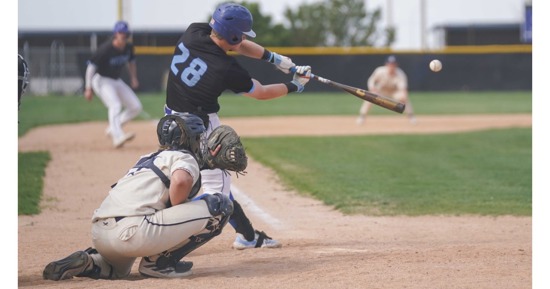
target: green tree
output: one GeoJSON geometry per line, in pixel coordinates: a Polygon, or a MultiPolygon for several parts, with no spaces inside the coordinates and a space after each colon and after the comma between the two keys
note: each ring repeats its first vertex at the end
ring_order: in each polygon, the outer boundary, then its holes
{"type": "MultiPolygon", "coordinates": [[[[284,16],[289,23],[289,27],[274,22],[271,16],[263,14],[259,3],[245,1],[235,2],[248,8],[253,17],[253,29],[257,35],[254,41],[264,46],[372,46],[376,43],[382,43],[386,46],[390,46],[394,40],[396,32],[392,29],[386,29],[380,32],[377,25],[381,18],[381,9],[379,8],[371,12],[367,11],[363,0],[322,0],[309,4],[302,4],[296,9],[285,8],[284,16]]],[[[218,4],[225,3],[229,1],[223,1],[218,4]]]]}
{"type": "Polygon", "coordinates": [[[274,24],[271,16],[262,14],[260,10],[260,4],[244,1],[239,3],[245,7],[251,12],[253,19],[253,29],[256,33],[256,38],[254,38],[254,41],[264,46],[289,46],[291,42],[291,32],[281,24],[274,24]]]}
{"type": "Polygon", "coordinates": [[[379,8],[371,12],[366,11],[364,0],[324,0],[310,4],[302,4],[296,10],[286,9],[285,16],[290,24],[290,29],[293,34],[292,43],[297,45],[312,46],[372,46],[383,37],[384,44],[388,46],[394,41],[394,31],[390,29],[385,31],[382,35],[378,31],[377,25],[381,18],[381,9],[379,8]]]}

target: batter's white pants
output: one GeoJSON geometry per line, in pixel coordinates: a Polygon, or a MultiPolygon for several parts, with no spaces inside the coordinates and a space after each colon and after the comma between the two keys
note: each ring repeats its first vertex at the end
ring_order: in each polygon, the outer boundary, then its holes
{"type": "Polygon", "coordinates": [[[221,217],[212,217],[204,200],[196,200],[158,211],[151,215],[126,217],[118,221],[113,218],[100,219],[92,225],[92,236],[93,246],[100,253],[91,255],[95,264],[101,268],[100,278],[109,279],[116,279],[128,276],[137,257],[154,256],[166,251],[172,251],[181,247],[187,243],[192,235],[210,232],[206,227],[209,221],[218,222],[221,217]]]}
{"type": "MultiPolygon", "coordinates": [[[[221,193],[227,196],[233,201],[233,197],[230,192],[231,180],[231,176],[219,169],[215,169],[213,170],[201,170],[201,188],[203,193],[210,194],[221,193]]],[[[219,116],[215,113],[208,114],[209,120],[208,128],[205,135],[206,139],[211,134],[214,129],[220,126],[220,121],[219,116]]],[[[178,112],[173,110],[165,105],[165,114],[177,114],[183,112],[178,112]]]]}
{"type": "MultiPolygon", "coordinates": [[[[212,170],[201,170],[202,185],[202,189],[204,193],[213,194],[222,192],[221,193],[231,198],[230,194],[231,176],[219,169],[212,170]]],[[[209,118],[209,123],[208,128],[206,133],[206,137],[208,137],[214,129],[220,126],[220,120],[217,113],[208,114],[209,118]]]]}
{"type": "Polygon", "coordinates": [[[109,131],[113,140],[115,140],[123,136],[124,132],[122,128],[122,125],[136,117],[142,110],[142,105],[139,99],[132,89],[121,79],[114,79],[102,76],[96,73],[92,79],[92,87],[95,93],[102,101],[108,110],[109,131]]]}

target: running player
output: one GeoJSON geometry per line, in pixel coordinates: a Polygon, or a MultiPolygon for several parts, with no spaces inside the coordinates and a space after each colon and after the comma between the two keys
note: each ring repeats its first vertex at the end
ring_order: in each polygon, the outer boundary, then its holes
{"type": "Polygon", "coordinates": [[[126,142],[134,138],[134,133],[127,133],[123,131],[122,125],[136,117],[142,110],[142,105],[132,88],[137,89],[139,85],[133,44],[127,41],[130,36],[130,31],[127,23],[123,21],[117,21],[114,27],[112,39],[102,44],[88,62],[85,79],[85,90],[84,94],[87,100],[91,100],[94,92],[96,93],[108,110],[108,117],[109,125],[105,133],[111,136],[114,148],[119,148],[126,142]],[[120,77],[124,66],[128,67],[131,84],[131,89],[120,77]]]}
{"type": "MultiPolygon", "coordinates": [[[[241,67],[234,57],[227,54],[229,50],[245,56],[270,62],[285,73],[290,73],[289,69],[296,65],[289,58],[270,51],[246,38],[257,36],[252,29],[253,18],[248,9],[241,5],[233,3],[226,3],[218,5],[209,23],[192,23],[177,42],[172,60],[168,79],[165,114],[194,113],[204,118],[208,135],[221,124],[217,113],[221,109],[217,98],[226,90],[260,100],[274,99],[295,92],[302,92],[311,74],[309,66],[297,66],[297,71],[290,82],[264,85],[249,75],[248,71],[241,67]]],[[[201,170],[203,190],[207,193],[221,192],[231,198],[234,204],[234,211],[230,222],[238,233],[232,247],[237,249],[258,248],[278,248],[282,246],[280,242],[269,237],[263,232],[255,230],[239,204],[230,192],[230,177],[221,170],[201,170]]]]}

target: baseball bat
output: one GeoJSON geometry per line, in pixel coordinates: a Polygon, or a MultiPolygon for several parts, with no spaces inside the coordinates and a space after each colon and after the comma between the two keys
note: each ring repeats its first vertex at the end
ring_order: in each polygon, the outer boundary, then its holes
{"type": "MultiPolygon", "coordinates": [[[[406,105],[390,98],[370,92],[366,90],[336,82],[317,75],[311,73],[310,78],[333,87],[341,89],[361,99],[365,100],[382,107],[393,111],[399,113],[403,113],[406,105]]],[[[296,72],[295,66],[289,70],[294,73],[296,72]]]]}

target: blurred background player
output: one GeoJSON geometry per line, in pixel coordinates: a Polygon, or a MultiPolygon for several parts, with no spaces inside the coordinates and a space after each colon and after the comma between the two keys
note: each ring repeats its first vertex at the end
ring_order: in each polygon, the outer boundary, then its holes
{"type": "Polygon", "coordinates": [[[129,42],[130,32],[127,22],[119,21],[115,25],[113,31],[114,35],[110,40],[102,44],[92,56],[88,63],[85,78],[85,96],[87,100],[91,100],[94,92],[96,93],[108,110],[108,117],[109,125],[106,130],[106,134],[111,136],[114,148],[119,148],[126,142],[134,138],[134,133],[127,133],[123,131],[122,125],[136,117],[142,110],[142,105],[136,94],[132,89],[137,89],[139,85],[133,44],[129,42]],[[128,67],[131,84],[131,89],[120,77],[124,66],[128,67]]]}
{"type": "MultiPolygon", "coordinates": [[[[405,72],[399,67],[395,56],[391,55],[387,59],[384,66],[377,67],[370,76],[367,82],[368,90],[374,93],[393,98],[394,99],[406,105],[405,110],[410,122],[415,125],[416,119],[413,111],[412,104],[408,96],[408,81],[405,72]]],[[[361,106],[357,120],[357,124],[362,125],[365,121],[366,116],[372,104],[372,102],[364,101],[361,106]]]]}
{"type": "Polygon", "coordinates": [[[19,54],[18,55],[18,109],[20,108],[22,95],[24,94],[29,83],[29,74],[30,76],[28,65],[25,59],[19,54]]]}
{"type": "MultiPolygon", "coordinates": [[[[227,54],[228,51],[233,51],[245,56],[270,62],[285,73],[290,73],[289,68],[296,66],[289,58],[270,51],[246,38],[257,36],[252,29],[253,20],[250,11],[242,5],[231,3],[219,4],[214,13],[210,23],[192,23],[177,42],[168,77],[165,114],[194,113],[204,118],[207,129],[207,137],[216,127],[220,126],[218,97],[227,90],[260,100],[274,99],[295,92],[301,92],[309,79],[311,67],[307,66],[297,66],[297,71],[290,82],[264,85],[251,77],[235,58],[227,54]],[[303,77],[298,74],[307,75],[303,77]]],[[[221,192],[233,199],[234,213],[229,221],[238,233],[232,247],[237,249],[258,248],[280,248],[282,243],[269,237],[262,231],[255,230],[239,204],[230,192],[231,176],[220,170],[201,170],[203,192],[210,193],[221,192]]]]}

